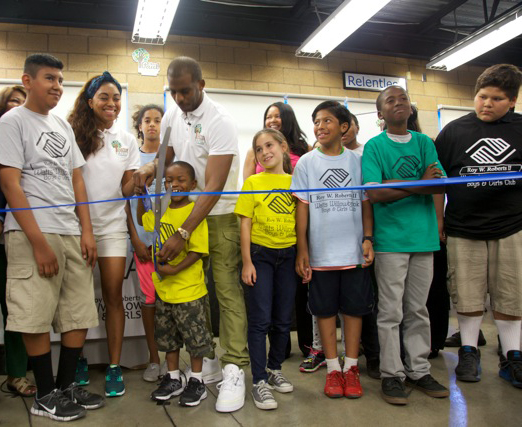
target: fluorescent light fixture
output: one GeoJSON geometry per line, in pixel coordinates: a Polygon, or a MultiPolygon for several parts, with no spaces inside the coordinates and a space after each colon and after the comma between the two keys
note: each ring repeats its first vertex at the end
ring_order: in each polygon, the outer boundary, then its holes
{"type": "Polygon", "coordinates": [[[449,71],[461,65],[466,63],[479,56],[522,34],[522,6],[499,18],[431,58],[430,62],[426,66],[427,69],[449,71]]]}
{"type": "Polygon", "coordinates": [[[132,36],[132,43],[152,44],[163,45],[166,41],[168,35],[180,0],[139,0],[132,36]]]}
{"type": "Polygon", "coordinates": [[[296,51],[296,56],[307,57],[322,59],[387,4],[391,0],[345,0],[305,41],[296,51]]]}

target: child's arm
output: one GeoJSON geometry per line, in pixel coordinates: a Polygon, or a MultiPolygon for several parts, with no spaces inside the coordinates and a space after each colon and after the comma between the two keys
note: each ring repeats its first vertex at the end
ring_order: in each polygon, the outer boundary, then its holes
{"type": "Polygon", "coordinates": [[[253,287],[257,279],[255,266],[253,264],[251,259],[250,248],[251,240],[252,218],[240,216],[240,239],[242,260],[243,264],[242,273],[242,279],[245,284],[253,287]]]}
{"type": "MultiPolygon", "coordinates": [[[[363,232],[363,236],[368,237],[366,236],[373,237],[373,223],[374,225],[373,209],[370,201],[365,199],[362,203],[362,212],[363,232]]],[[[374,254],[373,245],[370,240],[364,240],[362,244],[363,253],[363,257],[365,262],[362,266],[363,268],[371,265],[374,259],[374,254]]]]}
{"type": "Polygon", "coordinates": [[[445,194],[444,193],[440,194],[436,194],[433,196],[436,213],[438,225],[439,237],[440,241],[446,244],[446,237],[444,225],[444,212],[445,194]]]}
{"type": "Polygon", "coordinates": [[[34,258],[38,266],[38,271],[40,276],[50,278],[57,274],[59,270],[56,255],[46,240],[37,223],[20,183],[21,179],[21,170],[12,167],[0,166],[0,183],[2,191],[6,197],[10,208],[19,209],[28,209],[21,211],[14,211],[13,215],[32,245],[34,258]]]}
{"type": "Polygon", "coordinates": [[[137,209],[137,221],[140,226],[143,226],[143,216],[145,213],[146,212],[145,207],[143,202],[143,198],[138,198],[137,209]]]}
{"type": "Polygon", "coordinates": [[[297,199],[296,214],[296,224],[297,246],[296,268],[296,272],[303,278],[303,282],[306,283],[311,280],[312,272],[309,262],[309,254],[307,234],[309,211],[309,205],[303,202],[299,199],[297,199]]]}
{"type": "MultiPolygon", "coordinates": [[[[132,216],[130,205],[130,201],[126,201],[125,210],[127,216],[127,220],[128,232],[130,237],[131,243],[138,258],[140,262],[146,262],[151,261],[151,253],[145,243],[141,241],[136,230],[132,216]]],[[[139,222],[140,215],[138,215],[137,217],[139,222]]],[[[143,199],[139,199],[140,201],[143,199]]]]}
{"type": "MultiPolygon", "coordinates": [[[[90,215],[88,204],[83,204],[81,205],[77,205],[75,210],[81,225],[81,245],[82,255],[89,265],[94,269],[97,259],[97,248],[93,233],[92,225],[90,215]]],[[[72,181],[76,203],[84,203],[88,201],[86,189],[81,169],[79,168],[73,169],[72,181]]]]}
{"type": "Polygon", "coordinates": [[[177,265],[173,266],[167,263],[163,264],[163,265],[158,263],[158,272],[162,275],[168,276],[169,275],[175,275],[185,269],[189,267],[202,258],[202,254],[196,252],[190,251],[184,259],[177,265]]]}

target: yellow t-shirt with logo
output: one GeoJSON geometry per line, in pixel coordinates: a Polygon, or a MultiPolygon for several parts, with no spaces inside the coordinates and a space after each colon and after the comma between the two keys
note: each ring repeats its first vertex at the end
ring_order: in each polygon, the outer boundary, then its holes
{"type": "MultiPolygon", "coordinates": [[[[167,276],[163,276],[163,280],[160,280],[156,272],[152,273],[152,279],[157,293],[161,300],[173,304],[177,304],[196,300],[206,295],[207,291],[204,279],[203,263],[200,258],[199,260],[187,268],[175,275],[167,276]]],[[[168,263],[172,266],[179,264],[182,260],[186,258],[189,252],[195,252],[206,256],[209,252],[208,227],[206,220],[203,220],[193,232],[181,253],[173,260],[168,263]]],[[[161,242],[163,243],[171,237],[184,222],[193,210],[194,204],[192,201],[186,206],[176,209],[167,208],[165,213],[161,219],[161,242]]],[[[154,231],[154,212],[148,211],[142,216],[143,226],[146,231],[150,232],[154,231]]]]}
{"type": "MultiPolygon", "coordinates": [[[[238,215],[244,216],[252,219],[251,242],[263,246],[276,249],[286,248],[296,244],[295,217],[296,207],[294,197],[289,193],[271,193],[269,194],[240,194],[234,212],[238,215]]],[[[273,174],[264,172],[248,177],[243,186],[242,191],[256,191],[281,189],[289,190],[292,178],[290,174],[273,174]]]]}

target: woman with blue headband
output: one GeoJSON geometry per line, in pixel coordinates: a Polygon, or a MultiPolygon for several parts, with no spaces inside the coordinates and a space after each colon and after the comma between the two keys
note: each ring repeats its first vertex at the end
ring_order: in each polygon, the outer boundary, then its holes
{"type": "MultiPolygon", "coordinates": [[[[98,200],[117,199],[133,195],[133,186],[132,173],[141,166],[138,145],[134,136],[120,127],[116,122],[121,109],[121,96],[122,90],[120,84],[106,71],[101,75],[90,79],[81,90],[75,102],[74,107],[68,119],[74,131],[77,142],[86,161],[82,169],[89,201],[98,200]]],[[[125,316],[122,298],[122,290],[127,252],[127,218],[124,200],[89,205],[94,234],[96,238],[103,299],[106,307],[106,316],[105,321],[110,362],[106,372],[106,385],[105,395],[109,397],[122,396],[125,391],[120,362],[125,322],[125,316]]],[[[77,382],[84,384],[89,383],[87,361],[81,357],[77,370],[77,382]]]]}

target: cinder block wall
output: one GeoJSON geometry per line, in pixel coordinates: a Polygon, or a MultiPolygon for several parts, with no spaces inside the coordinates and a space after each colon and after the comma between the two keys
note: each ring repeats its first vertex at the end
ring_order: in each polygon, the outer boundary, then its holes
{"type": "MultiPolygon", "coordinates": [[[[0,23],[0,78],[20,78],[26,55],[38,52],[48,52],[60,58],[64,63],[64,78],[70,81],[83,81],[108,69],[120,81],[129,84],[129,106],[132,112],[134,105],[152,102],[162,104],[168,64],[177,56],[184,55],[192,57],[201,63],[207,87],[246,90],[263,91],[374,99],[378,93],[353,90],[344,90],[341,72],[346,71],[388,75],[406,76],[410,96],[420,109],[420,121],[424,132],[434,138],[438,133],[436,105],[473,106],[474,82],[484,68],[464,65],[451,72],[441,72],[426,70],[424,61],[387,56],[379,56],[337,51],[331,52],[325,60],[296,58],[294,54],[296,47],[290,46],[170,35],[165,46],[136,45],[130,42],[130,32],[104,30],[0,23]],[[161,69],[157,77],[140,76],[137,64],[131,58],[132,52],[139,47],[145,47],[150,54],[150,61],[160,63],[161,69]],[[427,81],[421,80],[424,73],[427,81]]],[[[522,97],[518,98],[517,110],[522,110],[522,97]]]]}

